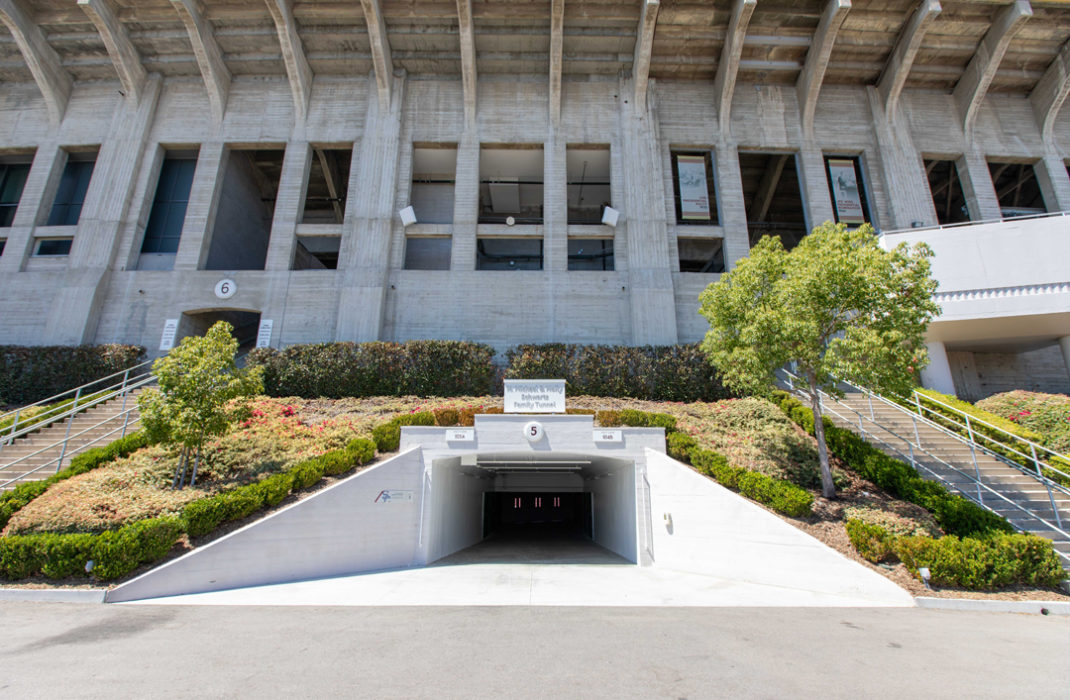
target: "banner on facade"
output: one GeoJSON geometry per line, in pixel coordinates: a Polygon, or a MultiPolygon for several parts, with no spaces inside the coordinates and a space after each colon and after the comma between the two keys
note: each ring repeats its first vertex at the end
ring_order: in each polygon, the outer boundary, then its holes
{"type": "Polygon", "coordinates": [[[688,220],[707,221],[711,220],[711,211],[707,178],[705,157],[700,155],[678,155],[677,160],[677,175],[679,187],[681,219],[688,220]]]}
{"type": "Polygon", "coordinates": [[[838,221],[851,225],[859,225],[865,223],[865,216],[861,198],[861,190],[857,175],[856,164],[853,159],[828,159],[829,176],[833,192],[838,221]]]}

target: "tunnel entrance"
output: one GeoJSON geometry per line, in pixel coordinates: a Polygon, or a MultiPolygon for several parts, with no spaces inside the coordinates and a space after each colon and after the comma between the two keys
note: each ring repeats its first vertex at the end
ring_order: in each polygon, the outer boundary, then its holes
{"type": "Polygon", "coordinates": [[[515,536],[529,534],[537,537],[541,533],[555,533],[581,535],[588,538],[592,537],[593,494],[588,493],[550,492],[525,493],[521,492],[484,493],[483,538],[496,534],[515,536]]]}

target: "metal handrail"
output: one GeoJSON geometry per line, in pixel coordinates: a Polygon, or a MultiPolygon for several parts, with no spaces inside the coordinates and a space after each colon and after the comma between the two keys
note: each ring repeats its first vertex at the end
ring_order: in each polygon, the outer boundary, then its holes
{"type": "MultiPolygon", "coordinates": [[[[69,394],[74,393],[109,379],[123,375],[127,375],[132,371],[152,364],[153,360],[149,360],[135,365],[74,388],[70,389],[53,396],[19,408],[0,415],[0,422],[11,416],[26,409],[41,405],[53,403],[65,396],[69,394]]],[[[112,386],[119,386],[120,382],[112,386]]]]}
{"type": "Polygon", "coordinates": [[[1001,217],[997,219],[988,219],[977,221],[970,221],[948,224],[927,226],[916,228],[905,228],[879,232],[880,235],[890,235],[926,231],[942,230],[952,228],[961,228],[971,226],[982,225],[1038,219],[1061,217],[1070,215],[1070,211],[1059,211],[1011,217],[1001,217]]]}
{"type": "MultiPolygon", "coordinates": [[[[906,444],[910,450],[909,454],[905,454],[897,447],[869,431],[869,439],[877,441],[909,463],[916,471],[928,473],[933,478],[989,511],[997,512],[984,502],[984,491],[1024,513],[1030,518],[1043,525],[1070,541],[1070,533],[1063,529],[1059,512],[1048,488],[1048,492],[1054,516],[1058,522],[1054,524],[1036,512],[1025,507],[983,483],[978,468],[977,477],[961,470],[940,457],[930,452],[920,444],[920,439],[916,439],[916,444],[909,439],[878,423],[872,418],[867,419],[863,413],[819,389],[819,397],[823,410],[837,417],[849,425],[854,425],[855,421],[844,416],[830,406],[826,406],[823,397],[857,415],[858,419],[857,423],[863,438],[867,438],[863,420],[867,420],[873,425],[906,444]],[[915,449],[931,459],[976,485],[977,493],[976,497],[967,490],[948,480],[944,476],[917,460],[915,449]]],[[[794,392],[802,393],[794,384],[800,378],[784,368],[783,373],[788,377],[788,386],[794,392]]],[[[1070,565],[1070,555],[1054,550],[1063,559],[1070,565]]]]}

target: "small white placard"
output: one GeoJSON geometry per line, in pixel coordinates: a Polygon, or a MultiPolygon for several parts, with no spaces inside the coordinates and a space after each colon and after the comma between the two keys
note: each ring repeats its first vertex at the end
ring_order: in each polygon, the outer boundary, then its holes
{"type": "Polygon", "coordinates": [[[379,493],[374,502],[380,504],[385,504],[407,502],[412,502],[414,499],[414,492],[410,490],[384,490],[379,493]]]}
{"type": "Polygon", "coordinates": [[[505,379],[504,384],[504,413],[565,413],[566,408],[565,393],[565,380],[527,380],[505,379]]]}
{"type": "Polygon", "coordinates": [[[528,423],[524,427],[524,437],[531,443],[539,442],[546,435],[543,426],[537,422],[533,421],[528,423]]]}
{"type": "Polygon", "coordinates": [[[271,338],[273,329],[273,320],[261,320],[259,327],[256,343],[256,348],[265,348],[270,347],[271,338]]]}
{"type": "Polygon", "coordinates": [[[623,431],[618,429],[595,429],[593,436],[595,442],[614,443],[623,443],[623,431]]]}
{"type": "Polygon", "coordinates": [[[475,440],[475,430],[471,428],[465,429],[459,429],[455,428],[447,430],[446,438],[447,442],[471,442],[475,440]]]}
{"type": "Polygon", "coordinates": [[[175,337],[177,332],[179,319],[166,319],[162,335],[159,351],[170,351],[174,346],[175,337]]]}
{"type": "Polygon", "coordinates": [[[236,295],[237,289],[235,282],[230,279],[222,279],[215,285],[214,292],[217,297],[221,299],[228,299],[236,295]]]}

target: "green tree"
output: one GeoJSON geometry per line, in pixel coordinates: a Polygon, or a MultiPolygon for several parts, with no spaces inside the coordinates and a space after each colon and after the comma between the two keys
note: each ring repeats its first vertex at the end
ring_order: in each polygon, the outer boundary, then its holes
{"type": "Polygon", "coordinates": [[[213,325],[203,337],[187,337],[167,355],[154,360],[153,371],[158,379],[158,387],[147,390],[137,400],[144,430],[152,440],[181,445],[180,459],[176,466],[173,484],[177,489],[183,487],[190,458],[195,459],[190,484],[194,484],[203,446],[210,437],[223,434],[231,423],[243,414],[247,403],[241,399],[263,392],[262,367],[238,369],[235,358],[238,347],[231,324],[221,321],[213,325]]]}
{"type": "Polygon", "coordinates": [[[931,250],[922,244],[912,249],[904,244],[888,252],[882,249],[868,224],[850,232],[844,225],[827,223],[814,229],[793,251],[785,251],[778,237],[765,237],[752,249],[751,254],[700,295],[701,313],[711,324],[702,347],[729,387],[743,393],[766,394],[775,382],[775,371],[793,361],[813,407],[824,497],[834,498],[836,493],[828,461],[819,391],[841,396],[837,380],[849,380],[879,392],[909,393],[915,383],[915,375],[928,361],[924,340],[925,328],[939,310],[932,298],[936,285],[930,273],[931,250]]]}

